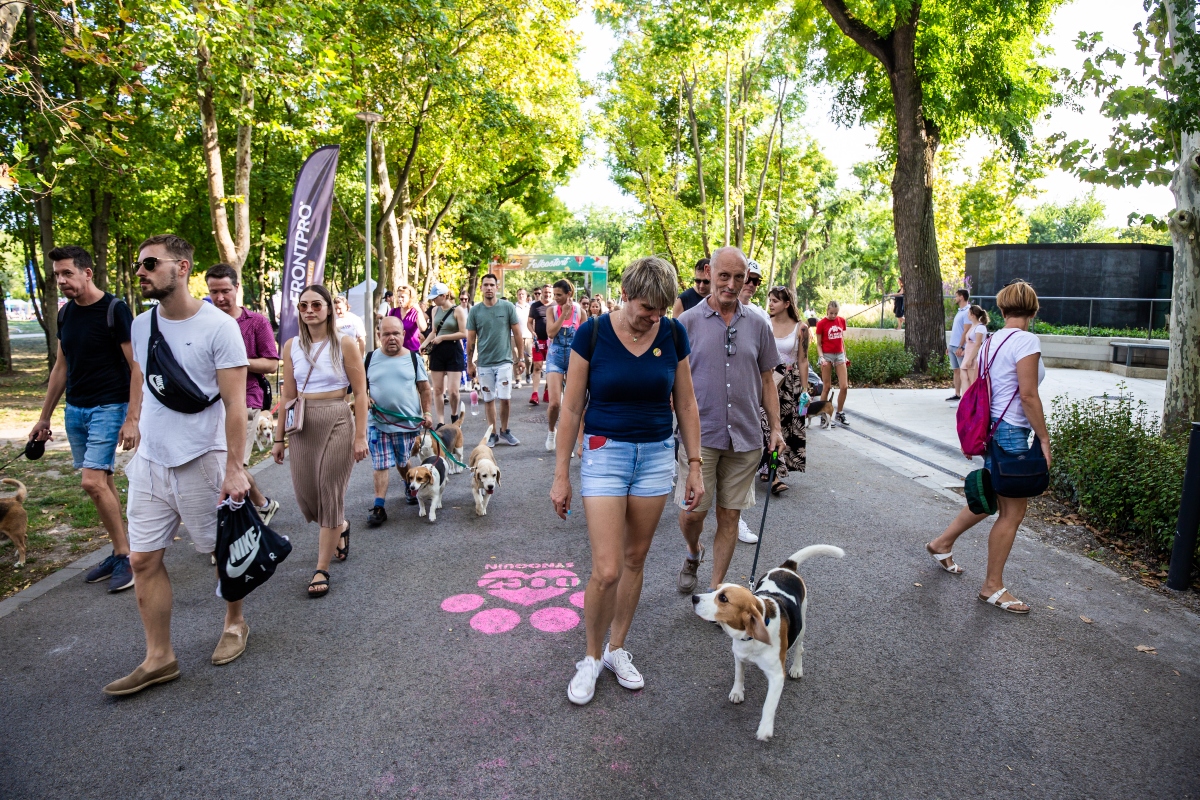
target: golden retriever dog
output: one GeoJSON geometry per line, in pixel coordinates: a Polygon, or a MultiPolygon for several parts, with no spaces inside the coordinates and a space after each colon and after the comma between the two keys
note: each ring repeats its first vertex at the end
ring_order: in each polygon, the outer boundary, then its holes
{"type": "Polygon", "coordinates": [[[493,450],[487,446],[487,442],[493,431],[493,426],[489,426],[478,444],[471,453],[467,462],[468,468],[472,473],[473,495],[477,516],[485,516],[490,499],[496,489],[500,487],[500,470],[496,462],[493,450]]]}
{"type": "Polygon", "coordinates": [[[13,543],[16,549],[17,558],[13,568],[22,568],[25,564],[27,545],[27,514],[23,504],[27,498],[27,490],[24,484],[18,480],[6,478],[1,482],[16,487],[16,492],[13,496],[0,499],[0,529],[13,543]]]}

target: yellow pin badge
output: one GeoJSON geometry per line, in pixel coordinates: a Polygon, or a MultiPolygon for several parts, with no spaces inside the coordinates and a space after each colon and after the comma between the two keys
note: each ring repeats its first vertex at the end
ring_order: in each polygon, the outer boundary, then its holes
{"type": "Polygon", "coordinates": [[[661,356],[662,352],[661,349],[656,347],[652,351],[654,356],[657,357],[661,356]]]}

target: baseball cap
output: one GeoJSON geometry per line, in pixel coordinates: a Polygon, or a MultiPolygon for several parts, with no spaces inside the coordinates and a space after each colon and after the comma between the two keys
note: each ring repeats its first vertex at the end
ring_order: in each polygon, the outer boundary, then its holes
{"type": "Polygon", "coordinates": [[[761,278],[762,274],[761,268],[756,260],[752,259],[747,259],[747,275],[755,275],[761,278]]]}
{"type": "Polygon", "coordinates": [[[427,300],[432,300],[440,296],[451,294],[449,287],[444,283],[439,282],[432,285],[427,296],[427,300]]]}

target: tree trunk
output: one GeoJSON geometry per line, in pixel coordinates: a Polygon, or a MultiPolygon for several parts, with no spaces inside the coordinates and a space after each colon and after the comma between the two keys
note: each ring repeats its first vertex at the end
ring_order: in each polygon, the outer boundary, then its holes
{"type": "MultiPolygon", "coordinates": [[[[1197,217],[1200,206],[1200,130],[1179,132],[1179,161],[1171,181],[1176,207],[1169,219],[1174,255],[1170,346],[1163,414],[1163,433],[1185,429],[1187,424],[1200,418],[1200,313],[1200,222],[1197,217]]],[[[1187,48],[1177,46],[1175,31],[1181,22],[1190,30],[1195,30],[1195,5],[1163,3],[1166,10],[1168,34],[1176,70],[1195,71],[1200,65],[1190,63],[1187,48]],[[1183,9],[1188,18],[1181,20],[1175,13],[1183,9]]]]}
{"type": "MultiPolygon", "coordinates": [[[[750,234],[750,240],[747,255],[752,258],[761,215],[761,206],[767,173],[769,168],[773,147],[774,135],[776,128],[782,121],[783,104],[786,94],[787,79],[785,78],[782,83],[776,111],[769,134],[767,149],[757,188],[754,221],[750,234]]],[[[773,277],[775,262],[775,245],[773,241],[771,265],[771,273],[773,277]]],[[[780,178],[782,189],[782,164],[780,178]]],[[[777,201],[777,216],[779,202],[777,201]]]]}
{"type": "Polygon", "coordinates": [[[252,118],[255,101],[253,89],[248,77],[243,73],[241,87],[241,112],[248,117],[245,124],[238,125],[235,155],[235,194],[234,215],[235,231],[234,235],[235,249],[233,255],[234,260],[225,259],[238,271],[240,287],[243,283],[240,278],[243,267],[249,254],[251,244],[249,195],[252,166],[252,118]]]}
{"type": "Polygon", "coordinates": [[[34,205],[37,216],[40,239],[42,270],[37,276],[41,298],[41,312],[46,341],[48,366],[51,371],[54,367],[57,355],[57,325],[58,295],[57,284],[53,277],[53,267],[48,254],[55,247],[54,238],[52,198],[49,194],[35,196],[34,205]]]}
{"type": "Polygon", "coordinates": [[[730,242],[730,162],[730,68],[728,51],[725,55],[724,111],[724,182],[723,203],[724,227],[723,246],[728,246],[730,242]]]}
{"type": "Polygon", "coordinates": [[[108,272],[109,250],[108,246],[110,221],[113,196],[111,192],[103,191],[97,206],[96,189],[90,190],[93,215],[90,221],[91,242],[93,251],[94,273],[94,280],[98,288],[105,292],[109,290],[108,272]]]}
{"type": "MultiPolygon", "coordinates": [[[[0,363],[0,374],[7,375],[13,374],[10,332],[8,322],[6,305],[0,309],[0,363]]],[[[7,293],[4,287],[0,284],[0,305],[4,304],[7,298],[7,293]]]]}
{"type": "Polygon", "coordinates": [[[694,82],[690,83],[681,75],[688,102],[688,114],[692,144],[694,152],[699,196],[701,232],[702,244],[705,257],[709,257],[711,253],[708,236],[707,217],[707,206],[701,148],[698,132],[698,125],[694,105],[694,82]]]}
{"type": "Polygon", "coordinates": [[[920,10],[919,2],[910,5],[908,19],[898,19],[892,32],[883,36],[849,14],[844,0],[821,0],[824,6],[843,33],[881,63],[889,76],[896,121],[897,160],[892,183],[894,228],[900,269],[906,285],[905,347],[914,357],[914,366],[919,371],[927,371],[929,364],[945,357],[946,343],[940,266],[937,247],[933,203],[933,183],[939,132],[936,124],[924,117],[922,86],[916,67],[916,40],[920,10]]]}
{"type": "MultiPolygon", "coordinates": [[[[383,243],[381,258],[381,265],[386,264],[386,273],[392,276],[392,283],[388,284],[389,288],[394,285],[408,283],[407,264],[401,257],[401,242],[395,209],[377,222],[378,239],[382,239],[383,243]]],[[[373,157],[381,207],[385,209],[391,206],[393,191],[390,179],[390,172],[387,164],[384,137],[376,134],[372,140],[373,157]]],[[[402,213],[405,207],[400,206],[402,213]]]]}
{"type": "MultiPolygon", "coordinates": [[[[769,286],[774,283],[775,277],[777,248],[779,229],[783,182],[784,131],[782,113],[779,118],[780,136],[780,144],[778,157],[779,167],[779,178],[775,208],[770,267],[769,286]]],[[[793,298],[795,298],[794,281],[789,287],[792,293],[793,298]]],[[[783,95],[781,91],[781,99],[780,108],[782,111],[782,99],[783,95]]],[[[761,186],[758,197],[761,203],[761,186]]],[[[757,226],[757,208],[756,210],[756,228],[757,226]]]]}
{"type": "Polygon", "coordinates": [[[206,182],[212,228],[220,260],[230,264],[240,271],[240,265],[236,263],[236,246],[231,232],[226,201],[222,162],[213,94],[214,90],[208,74],[208,67],[211,57],[207,42],[202,39],[197,49],[198,99],[201,120],[202,150],[206,171],[206,182]]]}
{"type": "Polygon", "coordinates": [[[0,6],[0,59],[5,58],[8,54],[12,38],[26,5],[22,0],[12,0],[0,6]]]}

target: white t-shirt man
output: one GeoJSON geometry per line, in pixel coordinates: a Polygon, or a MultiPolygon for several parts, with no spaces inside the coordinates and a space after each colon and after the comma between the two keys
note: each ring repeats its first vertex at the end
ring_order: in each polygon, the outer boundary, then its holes
{"type": "Polygon", "coordinates": [[[964,344],[963,339],[966,327],[969,323],[968,317],[970,309],[970,305],[966,305],[958,310],[953,319],[950,342],[950,350],[955,350],[964,344]]]}
{"type": "MultiPolygon", "coordinates": [[[[203,303],[195,315],[185,320],[169,320],[158,314],[158,329],[171,350],[175,360],[205,396],[212,398],[220,393],[216,370],[249,366],[246,350],[237,321],[209,303],[203,303]]],[[[186,414],[172,410],[163,405],[148,388],[144,387],[139,430],[141,438],[137,455],[155,464],[169,468],[181,466],[211,451],[226,451],[225,408],[220,399],[198,414],[186,414]]],[[[147,311],[137,317],[131,325],[131,339],[135,361],[145,369],[151,324],[151,312],[147,311]]]]}
{"type": "Polygon", "coordinates": [[[532,332],[528,330],[527,321],[532,303],[528,301],[524,303],[514,302],[514,306],[516,310],[520,327],[523,333],[523,338],[527,340],[532,339],[532,332]]]}
{"type": "Polygon", "coordinates": [[[1021,428],[1030,428],[1031,424],[1025,414],[1019,395],[1019,386],[1016,369],[1017,362],[1032,354],[1038,354],[1038,385],[1044,380],[1046,372],[1041,355],[1040,340],[1035,334],[1015,328],[1006,328],[994,333],[985,344],[986,351],[981,350],[979,357],[979,367],[982,376],[985,363],[990,364],[986,370],[990,380],[990,407],[993,415],[1003,413],[1004,421],[1021,428]]]}

